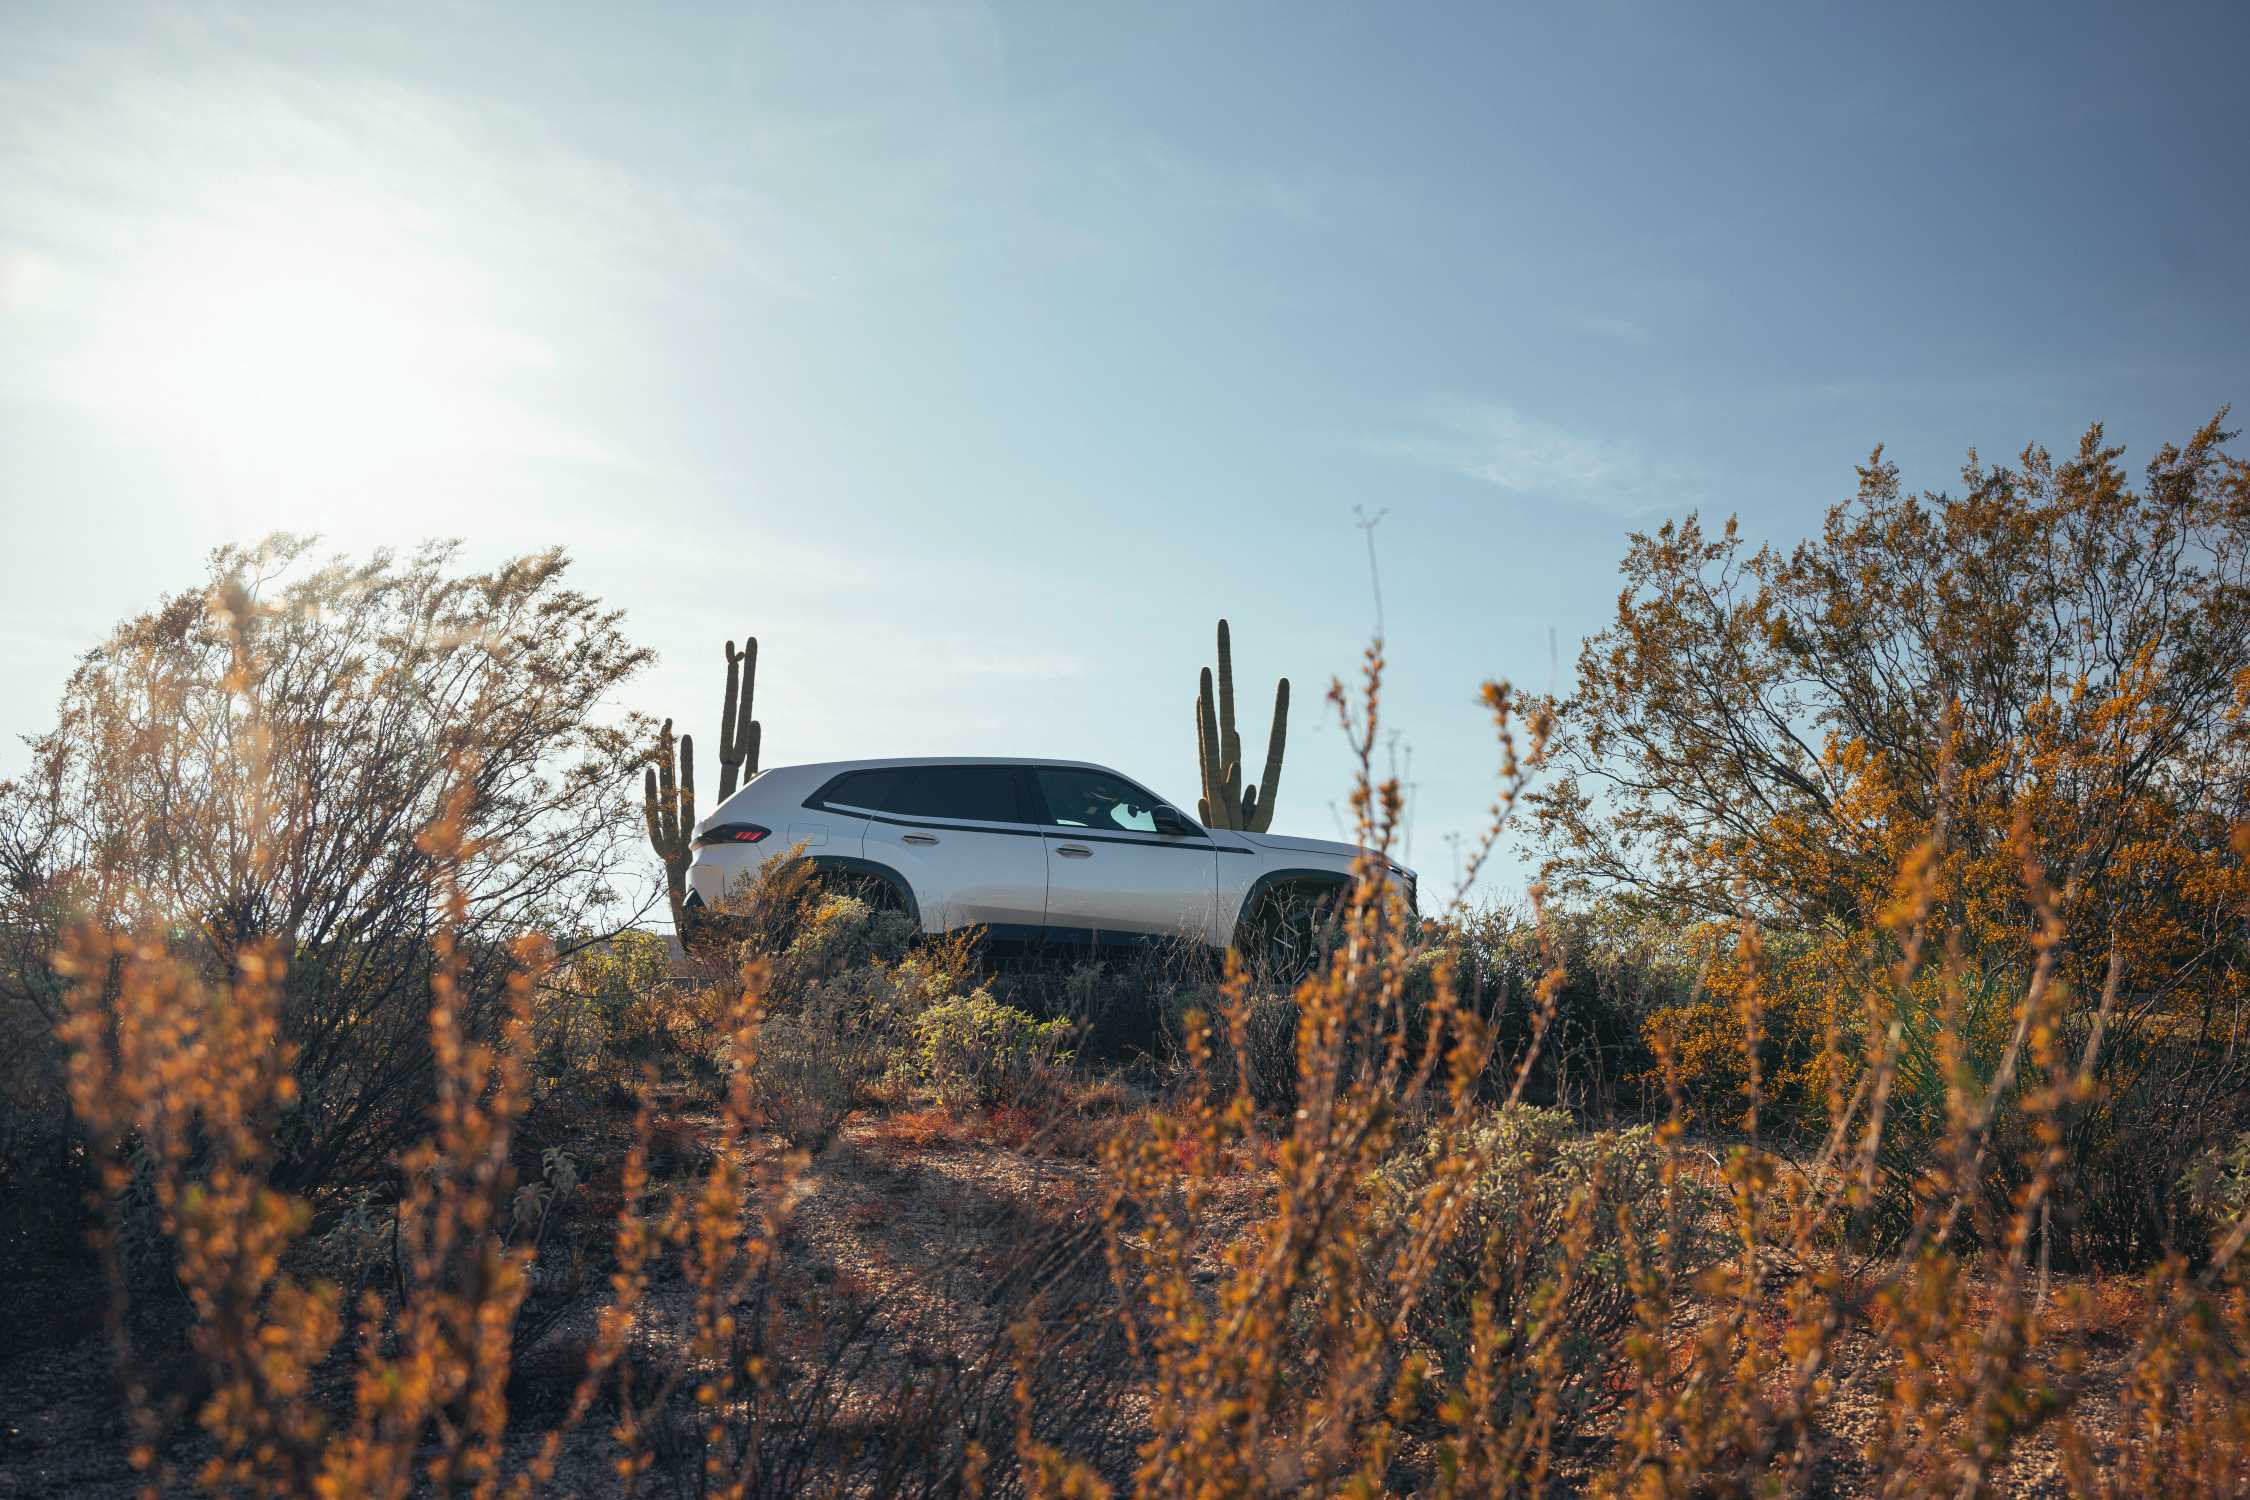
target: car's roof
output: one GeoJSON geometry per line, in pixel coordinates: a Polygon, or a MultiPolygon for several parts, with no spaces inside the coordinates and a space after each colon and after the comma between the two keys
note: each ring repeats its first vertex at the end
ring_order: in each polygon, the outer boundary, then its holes
{"type": "Polygon", "coordinates": [[[994,765],[1048,767],[1092,770],[1114,775],[1124,775],[1111,767],[1097,763],[1059,758],[967,755],[865,758],[769,767],[768,772],[839,772],[847,770],[960,765],[994,765]]]}

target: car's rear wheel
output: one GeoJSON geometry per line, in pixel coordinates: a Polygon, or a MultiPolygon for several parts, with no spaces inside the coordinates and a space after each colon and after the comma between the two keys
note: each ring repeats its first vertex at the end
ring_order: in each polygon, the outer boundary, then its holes
{"type": "Polygon", "coordinates": [[[772,873],[760,882],[758,894],[733,910],[713,911],[698,902],[691,903],[681,941],[697,957],[723,957],[738,945],[749,941],[768,953],[786,948],[823,901],[839,895],[858,899],[874,912],[914,912],[902,888],[880,874],[862,868],[826,863],[815,859],[772,873]]]}
{"type": "Polygon", "coordinates": [[[862,871],[845,868],[830,867],[818,869],[814,877],[821,895],[847,896],[859,900],[876,912],[905,911],[908,905],[898,888],[883,877],[862,871]]]}

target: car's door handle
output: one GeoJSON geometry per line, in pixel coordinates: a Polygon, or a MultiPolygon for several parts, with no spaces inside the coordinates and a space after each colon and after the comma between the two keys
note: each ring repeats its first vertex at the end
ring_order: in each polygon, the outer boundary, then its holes
{"type": "Polygon", "coordinates": [[[910,833],[902,836],[902,842],[909,844],[922,845],[935,845],[940,841],[936,836],[922,833],[910,833]]]}
{"type": "Polygon", "coordinates": [[[1056,846],[1055,852],[1061,856],[1073,858],[1091,858],[1092,850],[1084,845],[1074,844],[1063,844],[1056,846]]]}

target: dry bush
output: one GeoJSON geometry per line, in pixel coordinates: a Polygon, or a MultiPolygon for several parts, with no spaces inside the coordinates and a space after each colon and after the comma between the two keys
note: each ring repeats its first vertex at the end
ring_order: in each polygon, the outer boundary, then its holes
{"type": "MultiPolygon", "coordinates": [[[[1635,1211],[1661,1197],[1661,1160],[1651,1126],[1583,1133],[1566,1112],[1521,1103],[1492,1111],[1459,1139],[1437,1133],[1380,1168],[1375,1181],[1388,1213],[1406,1215],[1455,1153],[1483,1164],[1464,1189],[1465,1201],[1405,1324],[1414,1345],[1430,1355],[1433,1375],[1446,1386],[1463,1386],[1476,1364],[1478,1326],[1510,1331],[1553,1315],[1560,1329],[1551,1369],[1553,1388],[1542,1393],[1496,1378],[1492,1395],[1504,1410],[1538,1397],[1551,1401],[1556,1437],[1583,1434],[1592,1413],[1618,1400],[1626,1334],[1634,1326],[1635,1302],[1625,1243],[1635,1211]]],[[[1683,1267],[1708,1261],[1708,1246],[1682,1245],[1683,1267]]],[[[1691,1233],[1702,1219],[1702,1205],[1691,1203],[1683,1221],[1691,1233]]]]}
{"type": "Polygon", "coordinates": [[[825,881],[800,861],[784,859],[767,863],[714,913],[714,927],[725,933],[731,962],[760,964],[768,1015],[752,1096],[766,1118],[795,1143],[818,1148],[829,1139],[853,1107],[930,1093],[949,1106],[981,1109],[1016,1102],[1065,1061],[1073,1023],[1060,1017],[1043,1021],[994,997],[977,955],[974,933],[927,941],[903,912],[871,902],[862,890],[825,881]]]}
{"type": "MultiPolygon", "coordinates": [[[[2132,1269],[2199,1246],[2208,1227],[2184,1212],[2178,1174],[2214,1143],[2250,1126],[2250,1078],[2238,1045],[2250,1012],[2250,958],[2242,921],[2250,874],[2230,840],[2250,812],[2250,718],[2241,713],[2250,649],[2250,465],[2228,453],[2223,410],[2182,445],[2160,448],[2136,488],[2098,425],[2061,461],[2033,446],[2010,468],[1968,459],[1961,494],[1908,494],[1879,450],[1818,535],[1792,548],[1749,546],[1732,520],[1708,531],[1694,515],[1631,539],[1615,621],[1583,645],[1572,697],[1557,706],[1557,773],[1536,799],[1554,877],[1569,889],[1619,891],[1684,927],[1759,918],[1788,981],[1770,986],[1763,1066],[1773,1125],[1818,1140],[1831,1081],[1816,1075],[1832,1027],[1850,1056],[1896,1021],[1923,1038],[1936,1034],[1933,986],[1896,994],[1887,979],[1900,955],[1883,919],[1902,871],[1936,836],[1932,943],[1973,970],[2027,983],[2042,919],[2024,890],[2016,829],[2027,830],[2069,940],[2051,959],[2068,1006],[2057,1024],[2083,1042],[2114,961],[2122,988],[2094,1061],[2101,1100],[2072,1117],[2053,1219],[2058,1245],[2078,1261],[2132,1269]]],[[[1708,1099],[1731,1097],[1741,1080],[1721,971],[1709,1005],[1666,1022],[1688,1086],[1708,1099]]]]}
{"type": "Polygon", "coordinates": [[[658,934],[630,930],[583,943],[542,982],[533,1030],[535,1079],[541,1094],[619,1098],[628,1103],[645,1067],[689,1062],[702,1054],[703,1019],[672,977],[668,947],[658,934]]]}
{"type": "Polygon", "coordinates": [[[224,987],[253,943],[278,951],[282,1037],[291,1045],[296,1102],[277,1122],[277,1181],[336,1201],[385,1179],[432,1104],[439,1074],[421,1017],[437,962],[433,856],[416,836],[457,800],[467,852],[454,876],[463,904],[451,943],[473,1010],[458,1019],[475,1037],[490,1039],[515,934],[601,931],[635,833],[621,778],[634,757],[628,732],[605,724],[608,696],[647,660],[595,600],[569,589],[560,552],[517,559],[487,573],[455,573],[451,548],[312,565],[309,542],[286,537],[213,555],[208,582],[121,626],[72,673],[54,730],[32,742],[32,770],[0,791],[0,923],[10,964],[0,975],[11,1022],[58,1024],[60,985],[48,964],[66,931],[88,921],[117,937],[157,934],[208,983],[224,987]]]}
{"type": "Polygon", "coordinates": [[[1442,967],[1467,1001],[1493,1016],[1496,1084],[1504,1090],[1511,1084],[1513,1064],[1531,1051],[1533,1008],[1522,1002],[1555,969],[1563,975],[1552,996],[1552,1013],[1525,1084],[1525,1097],[1596,1118],[1645,1117],[1661,1107],[1663,1093],[1647,1031],[1653,1021],[1691,1003],[1700,992],[1705,956],[1676,926],[1612,900],[1598,900],[1577,911],[1494,910],[1440,913],[1422,932],[1418,986],[1426,991],[1442,967]]]}

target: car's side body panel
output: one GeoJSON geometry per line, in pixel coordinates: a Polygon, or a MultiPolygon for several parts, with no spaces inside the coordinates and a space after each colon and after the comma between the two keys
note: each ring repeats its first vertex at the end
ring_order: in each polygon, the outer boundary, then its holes
{"type": "Polygon", "coordinates": [[[1259,851],[1238,833],[1214,829],[1216,898],[1213,923],[1207,937],[1210,946],[1224,948],[1232,941],[1252,888],[1267,863],[1259,851]]]}
{"type": "Polygon", "coordinates": [[[864,843],[865,857],[901,872],[917,893],[923,930],[935,934],[973,926],[1036,930],[1045,918],[1048,876],[1046,857],[1039,829],[1002,823],[878,816],[869,819],[864,843]]]}
{"type": "Polygon", "coordinates": [[[1048,827],[1044,830],[1048,878],[1046,924],[1057,941],[1101,943],[1121,938],[1176,937],[1206,942],[1213,926],[1216,854],[1208,836],[1176,838],[1048,827]]]}

